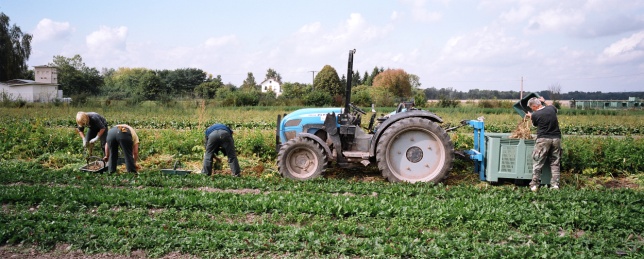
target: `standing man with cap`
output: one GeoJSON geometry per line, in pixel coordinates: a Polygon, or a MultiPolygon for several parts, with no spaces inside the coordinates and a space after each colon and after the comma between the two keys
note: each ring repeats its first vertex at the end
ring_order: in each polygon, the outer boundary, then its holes
{"type": "Polygon", "coordinates": [[[217,123],[207,128],[205,135],[205,151],[202,174],[211,175],[212,171],[213,156],[219,151],[223,151],[228,158],[228,163],[234,177],[239,177],[241,172],[236,153],[233,136],[233,131],[225,125],[217,123]]]}
{"type": "Polygon", "coordinates": [[[561,132],[559,126],[557,115],[557,109],[552,105],[544,106],[546,100],[542,97],[537,98],[535,97],[528,100],[528,105],[533,112],[528,112],[525,116],[531,119],[533,126],[537,127],[537,138],[535,142],[535,147],[532,156],[534,161],[532,179],[530,183],[530,187],[532,191],[537,191],[540,184],[541,172],[546,160],[549,159],[552,176],[550,185],[552,189],[559,189],[560,171],[561,145],[561,132]]]}
{"type": "Polygon", "coordinates": [[[107,129],[108,125],[106,119],[102,116],[97,113],[93,112],[81,112],[83,111],[77,113],[76,117],[76,121],[78,126],[76,129],[80,136],[83,140],[83,147],[88,147],[89,143],[88,154],[91,157],[93,143],[100,139],[101,141],[101,149],[104,153],[104,148],[106,141],[107,129]],[[84,134],[84,127],[89,127],[87,134],[84,134]]]}
{"type": "Polygon", "coordinates": [[[108,169],[111,174],[116,171],[118,156],[118,149],[120,147],[124,156],[127,172],[137,173],[136,161],[138,160],[139,148],[139,138],[135,130],[131,126],[124,124],[119,124],[109,130],[107,136],[107,143],[105,146],[105,156],[103,160],[108,163],[108,169]]]}

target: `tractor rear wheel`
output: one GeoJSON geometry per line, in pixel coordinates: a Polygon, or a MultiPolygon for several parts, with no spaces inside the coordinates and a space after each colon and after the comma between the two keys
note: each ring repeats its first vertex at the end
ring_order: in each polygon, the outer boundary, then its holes
{"type": "Polygon", "coordinates": [[[428,119],[418,117],[401,119],[388,127],[380,138],[377,148],[376,155],[378,166],[384,177],[393,182],[439,182],[446,177],[451,168],[454,156],[453,144],[446,132],[434,122],[428,119]]]}
{"type": "Polygon", "coordinates": [[[279,151],[277,160],[279,172],[285,177],[297,180],[309,180],[320,176],[326,168],[327,162],[327,157],[319,144],[312,140],[299,137],[290,140],[281,147],[279,151]]]}

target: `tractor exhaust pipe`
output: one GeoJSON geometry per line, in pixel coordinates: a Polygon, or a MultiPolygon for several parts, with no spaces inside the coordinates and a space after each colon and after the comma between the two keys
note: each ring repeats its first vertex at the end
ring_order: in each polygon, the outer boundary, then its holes
{"type": "Polygon", "coordinates": [[[348,65],[347,76],[347,80],[345,92],[345,102],[344,113],[346,114],[350,114],[351,91],[352,77],[353,73],[352,69],[353,65],[353,55],[355,54],[356,50],[354,49],[349,51],[348,65]]]}

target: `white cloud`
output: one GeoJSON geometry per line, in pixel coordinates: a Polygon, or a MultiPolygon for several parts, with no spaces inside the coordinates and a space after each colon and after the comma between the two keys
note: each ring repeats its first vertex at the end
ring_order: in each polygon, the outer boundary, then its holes
{"type": "Polygon", "coordinates": [[[317,33],[321,26],[320,22],[314,22],[316,23],[307,24],[301,27],[299,30],[300,33],[317,33]]]}
{"type": "Polygon", "coordinates": [[[576,28],[585,21],[585,14],[580,10],[566,9],[558,8],[544,11],[538,14],[537,16],[530,19],[528,27],[528,32],[533,32],[562,31],[568,31],[576,28]]]}
{"type": "Polygon", "coordinates": [[[391,15],[390,16],[390,20],[394,21],[398,20],[399,16],[398,12],[397,11],[393,11],[391,15]]]}
{"type": "Polygon", "coordinates": [[[485,27],[476,32],[466,35],[454,36],[447,41],[442,51],[440,59],[446,61],[451,61],[464,64],[477,64],[498,65],[511,64],[533,53],[528,49],[529,43],[525,41],[505,34],[502,29],[496,28],[485,27]]]}
{"type": "Polygon", "coordinates": [[[527,19],[527,24],[524,31],[529,34],[540,34],[552,32],[563,33],[569,36],[584,38],[594,38],[620,34],[626,32],[638,31],[644,28],[644,16],[640,11],[644,6],[643,1],[616,0],[612,1],[594,0],[544,1],[529,1],[521,2],[510,10],[501,15],[501,20],[512,21],[521,21],[527,19]],[[529,5],[531,10],[525,9],[529,5]]]}
{"type": "Polygon", "coordinates": [[[638,60],[644,57],[644,31],[641,31],[631,35],[630,37],[621,39],[603,50],[603,52],[600,58],[600,61],[607,62],[626,62],[634,60],[638,60]]]}
{"type": "Polygon", "coordinates": [[[350,18],[346,21],[347,27],[352,28],[357,28],[364,24],[366,22],[360,13],[351,13],[350,16],[350,18]]]}
{"type": "Polygon", "coordinates": [[[356,48],[361,44],[367,43],[386,36],[389,32],[393,30],[393,26],[389,24],[381,27],[369,24],[360,13],[351,13],[347,19],[334,28],[326,28],[319,22],[308,24],[303,26],[295,33],[292,36],[285,39],[280,48],[285,49],[292,49],[299,56],[319,56],[327,54],[332,50],[348,48],[356,48]]]}
{"type": "Polygon", "coordinates": [[[116,28],[112,28],[105,26],[101,26],[99,30],[91,33],[86,37],[86,42],[87,46],[90,51],[95,52],[108,53],[114,51],[125,51],[126,44],[126,40],[128,31],[127,27],[121,26],[116,28]]]}
{"type": "MultiPolygon", "coordinates": [[[[367,23],[361,14],[357,13],[352,13],[347,21],[346,21],[344,26],[338,29],[343,39],[347,40],[351,39],[352,40],[358,39],[362,42],[368,41],[385,36],[388,33],[393,29],[389,24],[383,27],[371,26],[367,23]]],[[[328,34],[327,37],[329,37],[333,34],[328,34]]]]}
{"type": "MultiPolygon", "coordinates": [[[[402,2],[410,6],[411,10],[412,17],[415,21],[424,22],[434,22],[438,21],[442,19],[442,14],[438,12],[431,11],[427,9],[425,0],[403,0],[402,2]]],[[[446,6],[450,1],[443,1],[446,6]]]]}
{"type": "Polygon", "coordinates": [[[505,21],[513,23],[524,21],[530,17],[534,11],[534,7],[533,7],[529,5],[523,5],[518,8],[513,8],[510,10],[501,14],[500,18],[505,21]]]}
{"type": "Polygon", "coordinates": [[[238,42],[238,39],[236,35],[227,35],[225,36],[208,38],[205,43],[205,46],[210,48],[211,47],[220,47],[231,44],[234,44],[238,42]]]}
{"type": "Polygon", "coordinates": [[[420,9],[416,9],[412,10],[412,14],[413,18],[417,21],[426,22],[435,22],[441,20],[442,16],[440,13],[436,12],[432,12],[423,8],[418,8],[420,9]]]}
{"type": "Polygon", "coordinates": [[[75,29],[71,27],[69,22],[57,22],[47,18],[40,21],[37,25],[33,33],[34,37],[34,42],[38,42],[52,40],[58,40],[68,38],[75,29]]]}

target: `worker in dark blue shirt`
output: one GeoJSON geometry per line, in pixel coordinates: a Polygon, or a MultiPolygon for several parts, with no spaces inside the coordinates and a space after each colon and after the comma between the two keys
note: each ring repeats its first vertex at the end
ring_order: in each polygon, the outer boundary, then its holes
{"type": "Polygon", "coordinates": [[[233,176],[238,177],[240,176],[241,172],[236,153],[233,136],[233,131],[225,125],[217,123],[207,128],[205,135],[205,151],[202,174],[208,175],[212,174],[213,155],[214,157],[218,151],[222,151],[228,158],[228,163],[233,176]]]}

